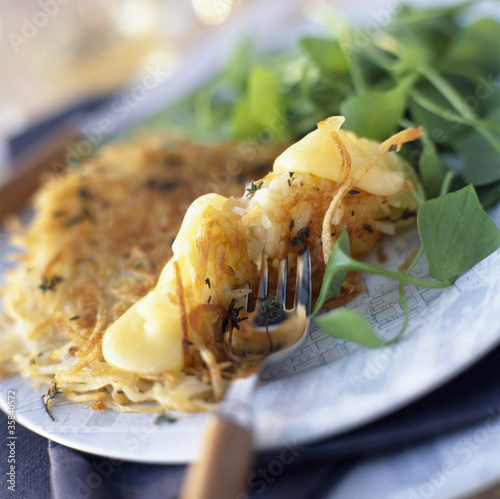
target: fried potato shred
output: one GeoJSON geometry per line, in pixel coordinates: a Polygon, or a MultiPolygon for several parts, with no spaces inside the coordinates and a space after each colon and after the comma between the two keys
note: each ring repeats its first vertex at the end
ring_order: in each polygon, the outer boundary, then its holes
{"type": "MultiPolygon", "coordinates": [[[[319,291],[326,263],[336,239],[344,229],[349,233],[353,254],[358,257],[371,249],[381,238],[414,221],[420,198],[410,195],[418,188],[413,178],[406,178],[398,192],[387,195],[359,189],[359,181],[403,144],[420,136],[420,129],[403,130],[381,144],[374,144],[361,162],[353,156],[353,149],[337,121],[321,123],[341,158],[337,180],[306,171],[270,171],[273,160],[285,149],[285,144],[262,146],[237,143],[197,144],[179,138],[157,136],[104,149],[99,155],[46,180],[35,198],[33,217],[27,227],[11,224],[11,243],[22,251],[12,253],[15,264],[8,274],[3,292],[3,312],[0,317],[1,367],[4,373],[17,373],[34,378],[39,386],[53,383],[72,402],[91,402],[93,409],[152,412],[208,410],[222,396],[238,369],[222,348],[229,334],[236,343],[244,337],[238,323],[245,319],[241,304],[258,282],[257,257],[265,250],[272,266],[281,258],[308,244],[312,254],[315,296],[319,291]],[[136,309],[159,306],[165,303],[179,314],[181,369],[154,369],[152,358],[134,371],[134,342],[124,354],[131,356],[130,368],[120,367],[106,355],[106,335],[136,309]],[[212,190],[226,198],[212,196],[199,212],[191,210],[190,226],[180,224],[191,202],[212,190]],[[261,177],[243,195],[245,180],[261,177]],[[160,295],[147,302],[154,292],[160,295]]],[[[356,275],[348,275],[341,296],[332,306],[345,303],[364,290],[356,275]]],[[[157,331],[147,318],[136,316],[137,328],[146,327],[145,339],[159,337],[165,332],[157,331]]],[[[125,336],[117,342],[126,346],[125,336]]]]}

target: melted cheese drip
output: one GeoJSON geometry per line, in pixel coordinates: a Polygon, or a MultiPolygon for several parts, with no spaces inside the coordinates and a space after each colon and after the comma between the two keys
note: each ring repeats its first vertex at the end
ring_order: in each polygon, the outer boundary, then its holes
{"type": "MultiPolygon", "coordinates": [[[[196,235],[204,213],[209,206],[221,211],[228,200],[223,196],[216,194],[208,194],[197,199],[189,208],[173,246],[174,257],[165,267],[155,288],[146,296],[140,300],[108,328],[103,339],[103,354],[106,361],[119,369],[145,375],[153,375],[168,371],[178,372],[184,367],[180,306],[172,301],[170,292],[176,294],[174,261],[178,262],[186,285],[189,280],[197,261],[196,235]]],[[[340,127],[344,121],[343,117],[333,117],[319,124],[318,129],[287,149],[275,162],[274,170],[279,176],[272,180],[268,186],[257,191],[250,199],[245,197],[236,208],[243,212],[255,209],[260,212],[262,223],[248,233],[248,250],[251,257],[258,257],[265,242],[276,243],[269,235],[270,227],[265,226],[268,215],[275,211],[286,188],[289,175],[279,175],[291,171],[298,173],[309,173],[338,182],[342,161],[339,151],[331,137],[331,132],[338,132],[351,157],[354,170],[377,146],[376,142],[358,138],[353,134],[340,131],[340,127]]],[[[391,152],[377,163],[359,182],[358,187],[372,194],[390,196],[400,192],[406,179],[412,175],[411,168],[391,152]]]]}
{"type": "Polygon", "coordinates": [[[197,252],[194,238],[205,210],[210,206],[220,211],[228,198],[217,194],[209,194],[198,199],[189,207],[178,235],[173,245],[174,257],[164,268],[154,289],[135,304],[110,326],[105,333],[102,345],[104,358],[110,364],[122,370],[144,375],[153,375],[168,371],[179,372],[184,366],[182,339],[181,313],[180,307],[172,301],[170,293],[174,292],[176,280],[174,264],[176,260],[184,275],[190,276],[190,266],[194,264],[197,252]]]}

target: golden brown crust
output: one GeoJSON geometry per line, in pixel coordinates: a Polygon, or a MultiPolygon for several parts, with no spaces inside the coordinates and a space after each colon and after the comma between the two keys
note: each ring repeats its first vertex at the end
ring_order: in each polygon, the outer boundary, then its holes
{"type": "MultiPolygon", "coordinates": [[[[251,203],[255,192],[241,198],[230,198],[221,210],[206,208],[196,234],[197,263],[188,277],[174,260],[175,278],[168,296],[180,309],[184,370],[141,376],[115,368],[103,359],[102,339],[109,325],[154,287],[163,268],[172,255],[171,244],[177,234],[188,205],[200,195],[212,190],[228,195],[242,194],[244,179],[259,177],[262,170],[269,171],[274,157],[283,147],[254,147],[250,152],[246,144],[198,145],[183,141],[165,144],[165,139],[153,138],[144,143],[113,146],[82,165],[48,181],[36,198],[36,215],[30,227],[15,234],[18,244],[26,251],[11,274],[5,292],[5,314],[0,320],[0,342],[11,345],[0,356],[4,368],[34,377],[41,382],[55,381],[71,401],[92,401],[92,408],[157,412],[172,409],[201,410],[222,396],[228,381],[234,376],[235,368],[227,359],[223,346],[225,334],[233,334],[229,318],[232,300],[240,299],[247,289],[257,289],[258,271],[248,246],[250,237],[266,226],[264,246],[272,266],[281,258],[309,244],[313,263],[313,295],[318,295],[325,269],[325,256],[343,230],[349,233],[353,255],[365,254],[384,235],[379,220],[399,221],[400,209],[390,205],[391,199],[352,188],[349,154],[338,137],[333,136],[343,159],[342,178],[337,182],[306,173],[269,173],[256,182],[265,191],[272,183],[280,192],[278,203],[267,215],[258,203],[251,203]],[[21,352],[17,342],[20,336],[28,339],[29,349],[21,352]]],[[[335,306],[344,304],[364,290],[356,275],[349,274],[335,306]]],[[[374,155],[384,154],[405,137],[397,137],[394,143],[383,143],[374,155]]]]}

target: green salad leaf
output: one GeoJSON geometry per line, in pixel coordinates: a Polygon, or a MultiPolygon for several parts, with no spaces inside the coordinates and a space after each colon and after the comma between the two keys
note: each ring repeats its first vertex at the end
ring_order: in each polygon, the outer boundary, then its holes
{"type": "Polygon", "coordinates": [[[315,65],[326,72],[331,72],[348,74],[349,70],[349,63],[338,41],[326,38],[316,37],[305,37],[300,40],[299,44],[302,50],[307,54],[310,59],[311,63],[315,65]]]}
{"type": "Polygon", "coordinates": [[[403,288],[405,284],[437,288],[448,286],[462,273],[498,248],[500,234],[482,208],[500,203],[500,23],[492,18],[480,18],[473,9],[482,1],[470,0],[449,6],[429,8],[400,5],[390,21],[375,30],[350,25],[334,10],[324,18],[325,28],[316,36],[303,37],[294,48],[274,53],[257,53],[248,39],[238,46],[226,68],[196,92],[177,105],[159,114],[149,125],[154,128],[179,126],[191,135],[205,138],[289,141],[298,139],[315,128],[318,122],[330,116],[342,114],[346,117],[345,127],[364,137],[381,141],[404,127],[423,126],[422,139],[407,145],[401,152],[416,170],[428,199],[418,211],[417,222],[421,245],[420,252],[405,273],[394,272],[358,261],[351,257],[348,233],[342,233],[336,241],[327,264],[323,285],[314,312],[315,319],[329,334],[372,347],[393,342],[401,335],[408,321],[408,309],[403,288]],[[327,300],[340,294],[342,284],[350,271],[377,274],[400,282],[399,292],[405,316],[403,327],[395,339],[384,341],[352,310],[335,310],[322,315],[317,315],[327,300]],[[420,254],[425,254],[429,267],[430,280],[416,279],[409,275],[420,254]]]}
{"type": "Polygon", "coordinates": [[[450,283],[415,278],[407,274],[389,270],[366,263],[355,259],[349,255],[350,251],[349,237],[345,229],[336,241],[329,258],[325,271],[325,275],[319,295],[314,309],[312,315],[318,314],[325,302],[332,298],[340,296],[341,288],[348,271],[353,271],[378,275],[399,281],[408,284],[430,288],[442,288],[447,287],[450,283]]]}
{"type": "Polygon", "coordinates": [[[454,282],[458,276],[488,256],[498,248],[500,241],[500,233],[491,219],[484,211],[472,185],[426,202],[420,207],[417,216],[417,224],[423,252],[428,262],[429,276],[435,280],[416,279],[409,274],[422,252],[420,252],[406,273],[401,273],[388,270],[356,260],[350,256],[350,244],[347,232],[343,231],[337,240],[329,257],[321,290],[312,315],[320,327],[331,336],[349,340],[371,348],[392,343],[403,333],[408,321],[408,310],[402,284],[412,284],[419,287],[430,288],[445,288],[454,282]],[[391,340],[386,341],[379,338],[357,313],[351,310],[340,309],[317,315],[327,300],[340,296],[342,284],[349,271],[363,272],[386,277],[400,282],[400,296],[405,316],[404,324],[399,334],[391,340]]]}
{"type": "Polygon", "coordinates": [[[458,275],[482,260],[498,248],[500,240],[500,234],[494,223],[482,208],[474,188],[470,185],[458,191],[429,201],[422,205],[417,214],[417,222],[419,234],[424,252],[429,266],[429,275],[434,278],[444,283],[452,283],[458,275]]]}
{"type": "Polygon", "coordinates": [[[453,186],[459,187],[470,183],[481,188],[480,200],[489,203],[496,199],[500,177],[500,91],[498,78],[500,74],[500,23],[492,18],[480,18],[470,10],[481,2],[472,0],[444,7],[424,8],[402,5],[388,22],[375,31],[348,24],[333,9],[330,17],[324,16],[325,27],[318,35],[303,37],[294,48],[273,53],[257,53],[248,39],[238,46],[225,69],[183,102],[161,113],[149,124],[153,127],[180,126],[193,136],[261,140],[294,140],[314,129],[317,123],[329,116],[343,114],[346,118],[345,128],[371,139],[383,140],[403,126],[423,126],[424,136],[419,145],[407,148],[406,157],[418,171],[429,199],[438,196],[445,169],[452,169],[457,179],[453,186]],[[451,163],[445,159],[451,155],[457,159],[451,163]]]}
{"type": "Polygon", "coordinates": [[[408,92],[411,87],[411,80],[407,78],[402,80],[394,87],[387,90],[373,90],[347,98],[340,106],[340,111],[346,118],[345,128],[355,132],[358,136],[371,138],[380,141],[384,140],[391,135],[400,123],[404,113],[408,96],[408,92]]]}
{"type": "Polygon", "coordinates": [[[327,333],[336,338],[348,340],[363,346],[374,348],[388,345],[388,343],[380,338],[359,314],[352,310],[346,309],[338,309],[319,316],[315,319],[316,323],[327,333]]]}
{"type": "Polygon", "coordinates": [[[281,128],[272,127],[273,121],[276,120],[276,110],[282,108],[282,97],[277,76],[269,69],[262,66],[258,66],[252,69],[248,77],[248,91],[245,99],[236,106],[234,111],[232,136],[235,138],[244,138],[254,135],[258,135],[261,130],[273,132],[273,138],[276,139],[281,136],[281,128]]]}
{"type": "Polygon", "coordinates": [[[447,53],[445,66],[447,71],[461,73],[467,76],[475,74],[498,72],[498,68],[500,64],[500,54],[498,50],[498,46],[500,38],[500,24],[492,19],[481,19],[474,22],[460,31],[447,53]]]}
{"type": "MultiPolygon", "coordinates": [[[[469,182],[478,186],[482,186],[494,184],[500,181],[500,174],[498,145],[496,147],[475,129],[470,129],[458,139],[453,141],[453,147],[463,161],[463,177],[465,182],[469,182]]],[[[500,127],[500,106],[487,115],[489,122],[497,123],[500,127]]],[[[491,133],[496,139],[496,143],[500,144],[500,131],[491,133]]]]}

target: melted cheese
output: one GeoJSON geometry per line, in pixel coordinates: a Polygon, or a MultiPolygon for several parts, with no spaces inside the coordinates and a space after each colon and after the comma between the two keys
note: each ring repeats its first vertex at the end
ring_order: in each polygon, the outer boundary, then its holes
{"type": "Polygon", "coordinates": [[[110,364],[122,370],[144,375],[158,374],[167,371],[179,372],[184,364],[182,342],[181,308],[172,301],[170,293],[174,290],[176,280],[174,262],[178,263],[184,276],[189,276],[190,266],[194,264],[196,256],[196,246],[193,240],[205,211],[210,205],[220,211],[228,198],[217,194],[209,194],[198,199],[189,207],[178,235],[173,245],[174,258],[163,269],[156,287],[128,310],[106,330],[102,345],[104,358],[110,364]]]}
{"type": "Polygon", "coordinates": [[[182,332],[179,307],[175,306],[171,301],[160,293],[153,291],[136,303],[108,328],[103,339],[103,353],[107,362],[122,370],[144,375],[152,375],[167,371],[180,371],[183,366],[182,332]]]}
{"type": "MultiPolygon", "coordinates": [[[[352,160],[351,170],[355,171],[366,157],[377,148],[378,143],[364,138],[359,138],[352,133],[339,130],[344,121],[344,117],[338,116],[328,119],[318,124],[318,128],[284,151],[275,161],[273,171],[279,173],[287,171],[292,172],[309,173],[338,182],[342,164],[340,152],[331,136],[332,131],[338,133],[352,160]]],[[[409,167],[394,153],[389,153],[379,161],[361,178],[356,187],[374,195],[392,196],[401,191],[406,181],[413,173],[409,167]]]]}
{"type": "MultiPolygon", "coordinates": [[[[106,361],[120,369],[144,375],[159,374],[166,371],[179,372],[184,366],[182,339],[181,311],[179,305],[172,301],[171,293],[175,295],[176,281],[174,262],[178,262],[184,284],[188,285],[197,261],[198,249],[196,245],[196,235],[202,222],[204,212],[210,207],[222,211],[229,199],[217,194],[208,194],[197,199],[189,208],[173,245],[173,258],[165,267],[154,290],[140,300],[108,328],[103,338],[103,354],[106,361]]],[[[278,208],[281,199],[285,194],[290,177],[287,172],[308,173],[338,182],[342,163],[340,153],[331,136],[332,131],[338,132],[350,155],[354,169],[378,146],[376,142],[358,138],[352,134],[339,130],[344,120],[341,116],[320,122],[318,129],[287,149],[275,162],[274,171],[277,175],[268,185],[256,191],[252,197],[245,197],[232,207],[242,213],[257,213],[260,223],[250,229],[247,238],[247,252],[255,261],[261,253],[264,244],[278,245],[278,235],[274,238],[269,219],[278,208]]],[[[399,193],[412,172],[408,166],[394,154],[390,152],[359,180],[358,187],[372,194],[389,196],[399,193]]]]}

